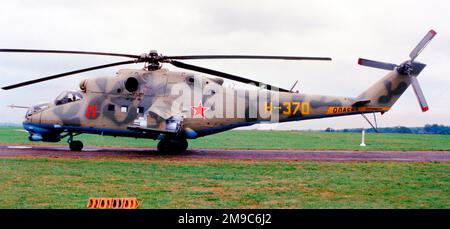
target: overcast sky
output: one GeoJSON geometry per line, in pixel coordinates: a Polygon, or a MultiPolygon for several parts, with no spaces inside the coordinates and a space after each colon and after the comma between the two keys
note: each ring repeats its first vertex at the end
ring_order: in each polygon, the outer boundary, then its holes
{"type": "MultiPolygon", "coordinates": [[[[243,54],[329,56],[333,58],[333,62],[228,60],[190,61],[192,63],[288,88],[299,79],[298,89],[304,93],[331,95],[355,96],[388,72],[383,70],[373,69],[357,65],[358,56],[397,64],[407,59],[410,52],[429,29],[435,29],[438,34],[417,60],[428,64],[419,79],[430,107],[428,112],[422,113],[412,89],[408,89],[392,109],[378,119],[380,126],[421,126],[427,123],[436,123],[450,125],[450,15],[450,3],[446,1],[301,1],[265,1],[261,0],[249,1],[150,1],[72,1],[51,0],[45,1],[3,1],[0,10],[0,48],[22,48],[100,51],[139,54],[154,49],[167,55],[212,54],[243,54]]],[[[122,60],[114,57],[78,56],[38,54],[12,54],[0,53],[0,86],[67,71],[122,60]]],[[[6,108],[10,104],[29,106],[40,102],[52,100],[62,91],[68,89],[78,89],[79,80],[90,77],[114,75],[120,67],[113,67],[9,91],[0,91],[0,122],[22,122],[25,110],[6,108]]],[[[359,127],[370,127],[360,115],[266,126],[265,128],[313,129],[359,127]]],[[[122,68],[141,68],[143,65],[129,65],[122,68]]],[[[177,69],[167,65],[172,70],[177,69]]]]}

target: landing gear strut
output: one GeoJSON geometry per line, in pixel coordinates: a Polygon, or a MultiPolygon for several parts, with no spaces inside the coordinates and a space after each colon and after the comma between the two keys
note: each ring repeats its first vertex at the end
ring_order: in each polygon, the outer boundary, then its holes
{"type": "Polygon", "coordinates": [[[77,140],[73,140],[73,136],[75,136],[71,133],[69,133],[69,137],[67,141],[69,143],[69,147],[71,151],[81,151],[83,148],[83,143],[81,141],[77,140]]]}
{"type": "Polygon", "coordinates": [[[188,147],[188,143],[186,139],[182,138],[180,139],[163,139],[158,143],[157,148],[160,153],[171,154],[177,154],[182,153],[186,151],[188,147]]]}

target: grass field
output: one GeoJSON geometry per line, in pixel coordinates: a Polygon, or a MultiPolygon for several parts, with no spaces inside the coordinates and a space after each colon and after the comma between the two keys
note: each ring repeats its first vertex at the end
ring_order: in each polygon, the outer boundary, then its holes
{"type": "MultiPolygon", "coordinates": [[[[367,147],[360,147],[361,134],[357,133],[335,133],[313,132],[283,131],[238,131],[234,130],[189,141],[190,148],[221,148],[262,149],[335,149],[342,150],[346,149],[359,150],[450,150],[450,135],[426,135],[404,134],[366,134],[366,141],[367,147]]],[[[75,138],[83,141],[85,146],[118,146],[141,147],[156,147],[157,141],[147,139],[140,139],[92,135],[81,135],[75,138]]],[[[0,127],[0,144],[55,144],[54,143],[29,142],[27,133],[20,131],[21,127],[0,127]]],[[[66,141],[64,140],[56,144],[67,145],[66,141]]]]}
{"type": "MultiPolygon", "coordinates": [[[[90,160],[52,158],[0,158],[0,208],[85,208],[89,197],[136,197],[140,200],[142,208],[450,208],[450,163],[343,162],[329,162],[202,159],[176,159],[168,157],[153,158],[146,161],[135,159],[112,159],[90,160]]],[[[450,136],[435,135],[367,134],[367,148],[359,148],[360,134],[348,133],[336,133],[256,131],[233,131],[191,141],[191,147],[200,148],[331,149],[381,150],[450,150],[450,136]]],[[[156,141],[143,139],[118,138],[84,135],[79,137],[86,145],[97,146],[155,147],[156,141]]],[[[0,144],[42,144],[28,142],[26,133],[15,131],[20,128],[0,128],[0,144]]]]}
{"type": "Polygon", "coordinates": [[[142,208],[450,208],[450,163],[324,163],[310,162],[215,160],[189,160],[175,161],[166,159],[146,162],[138,161],[112,161],[53,159],[0,159],[0,208],[85,208],[89,197],[136,197],[140,200],[142,208]]]}

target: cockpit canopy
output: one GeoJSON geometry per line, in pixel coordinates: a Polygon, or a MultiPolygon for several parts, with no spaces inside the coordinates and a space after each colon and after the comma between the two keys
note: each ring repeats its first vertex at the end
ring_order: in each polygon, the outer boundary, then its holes
{"type": "Polygon", "coordinates": [[[29,108],[26,114],[26,117],[28,117],[33,114],[40,111],[45,109],[49,107],[49,103],[39,103],[41,104],[37,104],[29,108]]]}
{"type": "Polygon", "coordinates": [[[59,94],[55,100],[55,104],[56,106],[72,102],[77,101],[82,99],[83,97],[82,93],[78,91],[74,91],[71,90],[67,91],[63,91],[60,95],[59,94]]]}

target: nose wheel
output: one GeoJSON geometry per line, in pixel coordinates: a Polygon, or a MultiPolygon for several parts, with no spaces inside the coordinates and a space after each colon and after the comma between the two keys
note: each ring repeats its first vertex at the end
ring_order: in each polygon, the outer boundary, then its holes
{"type": "Polygon", "coordinates": [[[69,147],[71,151],[81,151],[83,148],[83,143],[80,141],[73,141],[69,143],[69,147]]]}
{"type": "Polygon", "coordinates": [[[162,139],[158,144],[157,146],[158,152],[166,154],[177,154],[182,153],[186,151],[188,147],[188,143],[186,139],[162,139]]]}
{"type": "MultiPolygon", "coordinates": [[[[69,143],[69,147],[71,151],[81,151],[83,148],[83,143],[81,141],[77,140],[73,140],[74,134],[69,133],[68,135],[69,135],[67,142],[69,143]]],[[[76,136],[77,135],[79,134],[75,134],[76,136]]]]}

